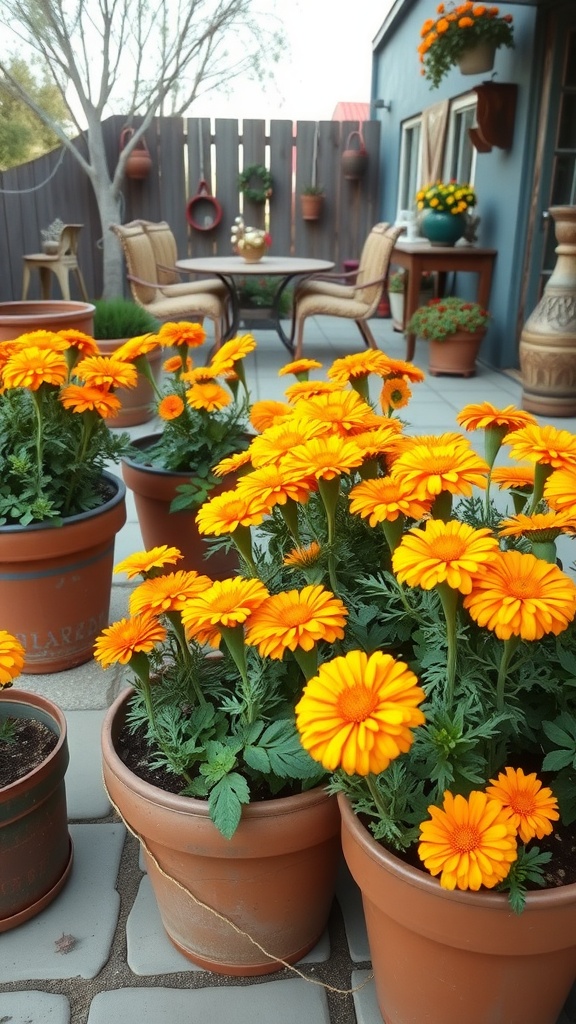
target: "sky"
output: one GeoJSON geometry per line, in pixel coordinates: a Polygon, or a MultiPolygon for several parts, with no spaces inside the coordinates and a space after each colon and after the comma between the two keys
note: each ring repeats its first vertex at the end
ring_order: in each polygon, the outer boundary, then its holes
{"type": "Polygon", "coordinates": [[[261,0],[260,7],[273,11],[283,26],[288,46],[276,69],[274,85],[261,86],[255,83],[235,81],[233,95],[227,97],[212,93],[198,99],[189,112],[194,116],[262,118],[286,118],[292,120],[330,120],[338,101],[369,102],[372,58],[372,42],[384,19],[389,4],[386,0],[376,3],[372,0],[261,0]]]}

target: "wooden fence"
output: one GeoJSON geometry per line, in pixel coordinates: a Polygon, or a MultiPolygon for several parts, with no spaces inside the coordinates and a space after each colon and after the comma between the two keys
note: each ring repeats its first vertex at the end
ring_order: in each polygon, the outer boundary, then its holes
{"type": "MultiPolygon", "coordinates": [[[[237,214],[242,213],[247,224],[257,227],[266,226],[272,237],[271,254],[332,259],[339,268],[345,260],[357,259],[368,230],[380,219],[379,122],[365,122],[361,128],[369,156],[367,172],[359,182],[343,178],[340,157],[358,123],[331,121],[277,121],[163,117],[155,120],[145,136],[152,160],[152,170],[145,180],[124,179],[122,222],[138,218],[168,221],[177,239],[179,256],[221,255],[230,253],[230,228],[237,214]],[[207,232],[190,227],[185,216],[188,202],[197,192],[201,177],[205,178],[223,210],[220,224],[207,232]],[[238,190],[239,170],[252,165],[266,165],[273,178],[273,195],[265,206],[247,200],[238,190]],[[317,168],[316,180],[327,191],[321,220],[302,221],[299,206],[299,192],[312,181],[314,154],[317,168]]],[[[100,296],[102,287],[101,226],[91,185],[72,154],[61,149],[0,174],[0,301],[18,301],[22,295],[22,255],[40,251],[40,231],[56,218],[85,225],[80,235],[79,261],[91,298],[100,296]]],[[[104,123],[109,167],[115,166],[124,119],[116,115],[104,123]]],[[[39,298],[39,282],[33,279],[28,298],[39,298]]],[[[61,297],[55,283],[52,295],[61,297]]],[[[82,137],[75,144],[85,146],[82,137]]]]}

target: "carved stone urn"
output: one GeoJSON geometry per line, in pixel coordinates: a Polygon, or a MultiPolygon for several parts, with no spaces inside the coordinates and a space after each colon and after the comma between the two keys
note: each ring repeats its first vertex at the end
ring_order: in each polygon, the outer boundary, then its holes
{"type": "Polygon", "coordinates": [[[576,206],[558,206],[549,209],[555,223],[557,262],[540,301],[524,325],[520,341],[520,362],[523,386],[522,408],[542,416],[563,417],[576,416],[576,206]]]}

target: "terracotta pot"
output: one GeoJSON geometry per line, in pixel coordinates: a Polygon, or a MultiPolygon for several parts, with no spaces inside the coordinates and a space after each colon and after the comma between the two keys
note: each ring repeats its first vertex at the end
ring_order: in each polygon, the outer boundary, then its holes
{"type": "MultiPolygon", "coordinates": [[[[223,579],[237,574],[239,562],[235,549],[228,552],[220,551],[207,557],[208,543],[198,532],[195,520],[196,511],[170,512],[170,504],[177,495],[177,488],[192,481],[194,475],[190,472],[176,473],[140,463],[128,458],[123,458],[121,465],[124,481],[133,492],[139,524],[145,548],[166,544],[177,547],[185,557],[178,563],[177,569],[201,571],[213,579],[223,579]]],[[[144,450],[157,440],[160,435],[148,435],[133,442],[135,447],[144,450]]],[[[235,486],[229,476],[210,493],[214,495],[235,486]]]]}
{"type": "Polygon", "coordinates": [[[76,329],[92,336],[95,305],[88,303],[64,300],[39,300],[0,303],[0,342],[17,338],[22,334],[38,330],[56,331],[67,329],[76,329]]]}
{"type": "Polygon", "coordinates": [[[94,640],[108,622],[115,535],[126,522],[124,483],[111,474],[105,472],[104,477],[114,490],[113,496],[96,509],[67,518],[61,526],[38,524],[0,527],[0,620],[2,627],[18,637],[26,649],[25,673],[50,673],[72,668],[92,659],[94,640]]]}
{"type": "Polygon", "coordinates": [[[348,180],[357,180],[363,176],[366,170],[368,163],[368,153],[363,141],[361,133],[356,131],[350,133],[346,142],[346,147],[342,153],[341,162],[343,176],[348,180]],[[358,148],[353,148],[356,144],[358,148]]]}
{"type": "MultiPolygon", "coordinates": [[[[137,180],[141,180],[147,177],[150,171],[152,165],[152,161],[148,147],[144,137],[142,137],[138,142],[128,157],[126,162],[125,173],[128,178],[137,180]]],[[[120,139],[120,150],[122,151],[135,133],[135,129],[131,128],[126,128],[121,132],[120,139]]]]}
{"type": "Polygon", "coordinates": [[[483,330],[473,334],[463,331],[450,336],[442,341],[429,340],[429,373],[433,375],[446,374],[467,377],[474,376],[476,371],[476,359],[486,332],[483,330]]]}
{"type": "Polygon", "coordinates": [[[443,246],[452,247],[464,235],[466,224],[465,214],[453,214],[447,211],[439,211],[432,209],[426,209],[421,217],[420,228],[421,234],[434,246],[443,246]]]}
{"type": "Polygon", "coordinates": [[[576,969],[576,885],[529,893],[523,914],[513,914],[506,895],[489,892],[452,892],[442,889],[438,880],[396,858],[377,843],[356,817],[346,797],[338,796],[342,819],[342,844],[347,865],[361,890],[378,1001],[385,1024],[534,1024],[555,1024],[572,986],[576,969]]]}
{"type": "Polygon", "coordinates": [[[121,693],[106,715],[102,732],[104,779],[111,797],[130,827],[141,837],[168,877],[163,874],[143,848],[165,931],[175,946],[192,962],[217,973],[241,976],[268,974],[281,968],[277,958],[294,963],[317,943],[326,926],[333,898],[340,851],[338,805],[321,787],[300,795],[253,803],[243,808],[241,823],[230,841],[224,838],[209,819],[207,801],[169,794],[139,779],[124,765],[116,750],[132,690],[121,693]],[[172,879],[176,879],[200,901],[228,920],[222,920],[180,889],[172,879]],[[256,940],[270,956],[230,926],[229,921],[256,940]]]}
{"type": "Polygon", "coordinates": [[[48,699],[39,695],[11,688],[0,692],[0,720],[10,717],[37,719],[50,728],[58,738],[56,746],[42,764],[11,785],[0,788],[0,933],[10,930],[35,916],[53,900],[63,887],[70,873],[73,857],[72,844],[68,831],[64,777],[69,762],[66,721],[62,711],[48,699]]]}
{"type": "MultiPolygon", "coordinates": [[[[153,418],[155,414],[154,403],[155,396],[151,383],[140,371],[136,388],[118,388],[115,393],[123,405],[118,416],[104,419],[109,427],[122,429],[144,423],[153,418]]],[[[164,355],[162,349],[157,349],[147,354],[147,359],[150,370],[156,382],[160,380],[164,355]]],[[[98,348],[104,354],[112,354],[128,339],[97,340],[98,348]]]]}
{"type": "Polygon", "coordinates": [[[323,211],[324,199],[324,195],[308,195],[302,194],[300,197],[302,218],[305,220],[315,220],[319,219],[323,211]]]}
{"type": "Polygon", "coordinates": [[[466,75],[479,74],[491,71],[494,65],[496,46],[488,41],[479,41],[479,42],[465,50],[457,61],[460,73],[466,75]]]}

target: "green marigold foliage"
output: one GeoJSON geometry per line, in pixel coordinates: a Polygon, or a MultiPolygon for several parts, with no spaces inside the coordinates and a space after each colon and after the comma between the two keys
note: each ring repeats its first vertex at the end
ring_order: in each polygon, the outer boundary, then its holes
{"type": "Polygon", "coordinates": [[[434,88],[438,86],[451,67],[455,66],[465,51],[482,42],[493,44],[497,48],[504,46],[513,48],[512,15],[499,16],[499,7],[473,3],[469,1],[456,6],[439,4],[436,11],[437,17],[426,20],[421,29],[421,41],[417,49],[421,65],[421,72],[434,88]]]}

